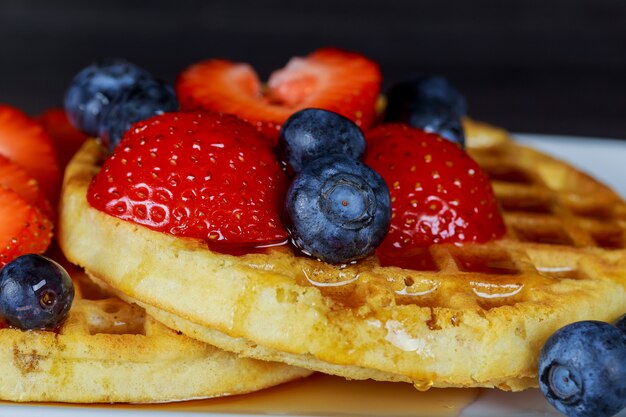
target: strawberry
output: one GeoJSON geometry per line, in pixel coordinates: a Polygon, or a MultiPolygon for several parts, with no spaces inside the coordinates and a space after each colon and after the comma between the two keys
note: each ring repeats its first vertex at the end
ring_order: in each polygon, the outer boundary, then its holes
{"type": "Polygon", "coordinates": [[[374,121],[376,101],[380,90],[381,74],[376,63],[359,54],[331,48],[317,50],[306,57],[293,57],[284,68],[272,73],[264,89],[253,68],[247,64],[217,59],[203,61],[188,68],[179,76],[176,87],[182,109],[201,109],[236,114],[254,125],[269,138],[276,140],[281,126],[291,114],[301,109],[313,107],[334,111],[354,121],[363,129],[369,128],[374,121]]]}
{"type": "Polygon", "coordinates": [[[146,226],[151,229],[180,236],[204,239],[215,247],[255,246],[285,241],[288,235],[281,223],[281,209],[287,186],[287,179],[278,162],[268,141],[251,126],[235,116],[193,112],[195,113],[167,113],[136,124],[127,132],[113,154],[107,159],[89,187],[87,198],[93,207],[113,216],[146,226]]]}
{"type": "Polygon", "coordinates": [[[42,212],[50,217],[52,214],[52,209],[50,204],[41,190],[36,180],[31,177],[23,167],[12,161],[4,156],[0,155],[0,186],[6,187],[11,189],[21,196],[25,200],[30,204],[38,207],[42,212]]]}
{"type": "Polygon", "coordinates": [[[52,202],[56,201],[60,182],[60,172],[52,140],[39,123],[27,116],[19,110],[7,105],[0,105],[0,153],[8,157],[25,168],[30,175],[37,180],[47,198],[52,202]]]}
{"type": "Polygon", "coordinates": [[[400,124],[387,124],[378,127],[367,133],[368,149],[365,162],[384,178],[390,190],[392,201],[392,222],[388,236],[378,250],[387,255],[413,251],[417,248],[439,243],[483,242],[501,237],[505,232],[504,222],[499,212],[491,184],[487,176],[473,159],[455,144],[436,135],[400,124]]]}
{"type": "Polygon", "coordinates": [[[27,201],[16,192],[4,186],[0,186],[0,268],[18,256],[28,253],[43,253],[49,246],[52,236],[52,223],[41,210],[27,201]]]}
{"type": "Polygon", "coordinates": [[[87,135],[81,132],[70,123],[64,110],[60,108],[52,108],[39,115],[38,120],[49,135],[53,141],[53,145],[56,152],[59,165],[61,168],[65,167],[74,154],[75,154],[87,138],[87,135]]]}

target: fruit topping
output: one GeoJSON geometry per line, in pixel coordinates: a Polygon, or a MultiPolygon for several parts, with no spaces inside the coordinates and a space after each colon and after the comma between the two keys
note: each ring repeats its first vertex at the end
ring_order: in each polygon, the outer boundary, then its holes
{"type": "Polygon", "coordinates": [[[115,149],[124,133],[135,123],[149,118],[158,114],[177,111],[179,106],[173,87],[159,80],[141,78],[129,90],[119,96],[111,102],[110,110],[104,113],[99,128],[99,136],[104,146],[108,147],[111,152],[115,149]]]}
{"type": "Polygon", "coordinates": [[[565,415],[575,417],[604,417],[613,416],[626,406],[626,334],[616,327],[607,323],[595,321],[581,321],[566,326],[556,331],[545,343],[540,353],[538,366],[539,386],[546,399],[558,410],[565,415]]]}
{"type": "Polygon", "coordinates": [[[285,206],[285,220],[290,230],[293,244],[306,254],[330,263],[345,263],[364,257],[373,252],[384,238],[388,230],[391,217],[391,205],[389,193],[384,181],[378,174],[361,162],[342,154],[330,154],[316,159],[308,163],[294,179],[288,191],[285,206]]]}
{"type": "Polygon", "coordinates": [[[286,241],[287,233],[282,225],[280,215],[288,180],[279,163],[268,140],[257,132],[254,128],[235,116],[193,112],[189,113],[166,113],[136,124],[127,132],[113,154],[107,159],[89,187],[87,197],[92,206],[110,215],[144,225],[154,230],[181,236],[204,239],[211,244],[238,245],[263,245],[286,241]]]}
{"type": "Polygon", "coordinates": [[[363,129],[369,128],[374,121],[376,101],[380,91],[381,75],[376,63],[359,54],[331,48],[325,48],[316,51],[305,57],[293,57],[284,68],[271,74],[265,89],[254,70],[247,64],[215,59],[200,62],[186,69],[179,77],[176,88],[182,109],[201,109],[236,114],[254,125],[269,138],[276,139],[281,125],[296,111],[312,107],[326,109],[340,114],[354,121],[363,129]]]}
{"type": "Polygon", "coordinates": [[[39,116],[38,120],[49,135],[53,142],[53,146],[55,150],[60,168],[63,169],[85,141],[87,136],[76,128],[70,123],[66,113],[63,109],[58,108],[54,108],[46,111],[39,116]]]}
{"type": "Polygon", "coordinates": [[[42,212],[50,217],[52,216],[52,207],[35,179],[31,177],[25,169],[4,156],[0,155],[0,186],[8,188],[15,192],[29,204],[33,205],[39,208],[42,212]]]}
{"type": "Polygon", "coordinates": [[[299,173],[305,165],[317,157],[328,154],[339,153],[357,160],[361,159],[365,150],[365,138],[360,128],[352,121],[336,113],[322,109],[308,108],[299,111],[290,116],[281,128],[278,140],[278,151],[280,158],[292,173],[299,173]]]}
{"type": "Polygon", "coordinates": [[[29,203],[26,199],[15,191],[5,186],[0,186],[0,268],[15,258],[26,253],[43,253],[48,247],[51,241],[52,233],[52,223],[42,209],[29,203]]]}
{"type": "Polygon", "coordinates": [[[29,175],[33,177],[39,184],[46,197],[52,202],[56,201],[60,180],[60,172],[52,140],[41,125],[35,120],[29,117],[19,110],[6,105],[0,105],[0,153],[25,168],[29,175]]]}
{"type": "Polygon", "coordinates": [[[124,93],[140,79],[148,79],[152,77],[147,71],[123,59],[117,58],[109,58],[94,63],[80,71],[73,79],[65,94],[64,103],[69,119],[74,126],[86,134],[93,136],[97,135],[103,115],[109,109],[112,102],[124,93]]]}
{"type": "Polygon", "coordinates": [[[428,132],[433,132],[464,147],[465,136],[461,122],[461,118],[466,115],[466,103],[464,98],[458,90],[445,78],[438,76],[418,76],[409,80],[393,85],[387,96],[387,105],[385,115],[385,121],[406,123],[414,127],[422,129],[428,132]]]}
{"type": "Polygon", "coordinates": [[[616,320],[615,325],[615,326],[621,330],[626,334],[626,313],[619,318],[616,320]]]}
{"type": "Polygon", "coordinates": [[[393,215],[389,233],[380,249],[387,255],[407,253],[413,248],[443,243],[483,242],[504,236],[505,229],[488,176],[481,169],[476,162],[454,143],[444,140],[440,136],[400,124],[385,124],[371,130],[366,136],[368,147],[365,162],[384,178],[390,190],[393,215]]]}
{"type": "Polygon", "coordinates": [[[25,330],[40,329],[53,330],[66,318],[74,297],[74,288],[71,280],[65,269],[56,262],[46,257],[34,254],[26,254],[15,259],[6,265],[0,272],[0,313],[9,325],[25,330]]]}

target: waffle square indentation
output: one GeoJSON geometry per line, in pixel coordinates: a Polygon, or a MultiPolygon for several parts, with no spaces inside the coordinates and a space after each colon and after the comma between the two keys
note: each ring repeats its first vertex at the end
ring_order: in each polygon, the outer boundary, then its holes
{"type": "MultiPolygon", "coordinates": [[[[537,225],[530,224],[526,226],[515,226],[515,231],[520,241],[534,243],[569,246],[574,246],[574,243],[568,234],[560,227],[536,227],[537,225]]],[[[542,224],[541,226],[546,226],[546,224],[542,224]]]]}
{"type": "Polygon", "coordinates": [[[520,274],[520,270],[510,256],[504,251],[494,251],[482,253],[460,252],[460,251],[453,254],[454,259],[460,271],[467,272],[472,272],[493,275],[515,275],[520,274]]]}
{"type": "Polygon", "coordinates": [[[595,231],[591,233],[594,240],[599,247],[606,249],[621,249],[625,247],[624,236],[623,232],[619,227],[614,230],[610,231],[595,231]]]}
{"type": "Polygon", "coordinates": [[[536,198],[529,198],[525,196],[512,196],[503,196],[499,198],[500,205],[504,211],[513,212],[525,212],[547,214],[554,213],[551,204],[547,201],[536,198]]]}
{"type": "Polygon", "coordinates": [[[409,250],[399,251],[398,253],[392,254],[381,252],[378,253],[379,261],[381,266],[384,267],[390,266],[419,271],[438,271],[440,270],[432,255],[427,248],[413,248],[409,250]]]}
{"type": "Polygon", "coordinates": [[[534,182],[532,178],[524,171],[515,167],[504,165],[493,165],[483,167],[489,177],[492,181],[496,181],[520,184],[533,184],[534,182]]]}

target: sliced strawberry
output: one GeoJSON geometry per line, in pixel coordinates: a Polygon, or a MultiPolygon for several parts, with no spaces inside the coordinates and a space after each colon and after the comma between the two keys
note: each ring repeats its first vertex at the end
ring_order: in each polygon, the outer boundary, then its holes
{"type": "Polygon", "coordinates": [[[93,207],[113,216],[147,226],[151,229],[176,235],[204,239],[211,243],[252,246],[286,241],[287,233],[281,222],[282,205],[287,186],[287,179],[278,162],[268,141],[251,126],[235,116],[197,113],[167,113],[136,124],[127,132],[111,157],[107,159],[91,184],[86,198],[93,207]]]}
{"type": "Polygon", "coordinates": [[[246,64],[216,59],[204,61],[189,67],[179,77],[176,88],[182,109],[204,109],[237,115],[254,125],[269,138],[276,139],[281,125],[293,113],[304,108],[314,107],[334,111],[354,121],[365,130],[374,122],[376,101],[380,90],[381,75],[377,64],[360,54],[329,48],[316,51],[306,57],[293,57],[284,68],[271,74],[265,90],[252,67],[246,64]]]}
{"type": "Polygon", "coordinates": [[[60,168],[64,168],[72,157],[78,150],[87,138],[87,136],[70,124],[65,111],[60,108],[54,108],[46,111],[39,116],[38,120],[52,139],[60,168]]]}
{"type": "Polygon", "coordinates": [[[439,243],[483,242],[502,237],[505,232],[505,226],[499,211],[490,181],[477,163],[455,144],[433,134],[398,124],[380,125],[367,134],[368,146],[366,163],[383,176],[389,187],[392,199],[392,222],[388,236],[379,249],[385,255],[413,251],[417,248],[439,243]]]}
{"type": "Polygon", "coordinates": [[[31,177],[25,169],[21,166],[4,156],[0,155],[0,186],[8,187],[17,193],[30,204],[38,207],[42,212],[50,217],[52,212],[52,209],[49,202],[46,198],[35,179],[31,177]]]}
{"type": "Polygon", "coordinates": [[[39,123],[19,110],[6,105],[0,105],[0,153],[8,157],[25,168],[31,176],[37,180],[47,198],[52,202],[56,202],[60,180],[60,172],[53,145],[52,140],[39,123]]]}
{"type": "Polygon", "coordinates": [[[0,268],[18,256],[28,253],[43,253],[49,246],[52,236],[52,223],[40,209],[30,204],[16,192],[6,187],[0,187],[0,268]]]}

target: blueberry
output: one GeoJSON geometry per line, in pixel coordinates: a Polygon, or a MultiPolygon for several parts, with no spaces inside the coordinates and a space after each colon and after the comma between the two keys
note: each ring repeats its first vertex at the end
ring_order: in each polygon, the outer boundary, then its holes
{"type": "Polygon", "coordinates": [[[444,78],[439,76],[419,76],[392,86],[387,96],[388,101],[385,116],[385,121],[406,123],[414,127],[439,134],[443,137],[460,145],[465,146],[465,139],[461,119],[466,113],[466,103],[464,98],[457,89],[444,78]]]}
{"type": "Polygon", "coordinates": [[[0,272],[0,312],[7,323],[15,327],[26,330],[35,329],[54,329],[64,320],[71,306],[74,296],[74,288],[71,280],[64,268],[51,259],[35,254],[28,254],[19,257],[7,264],[0,272]]]}
{"type": "Polygon", "coordinates": [[[108,147],[111,152],[115,149],[124,133],[135,123],[146,119],[158,114],[177,111],[179,107],[174,90],[171,86],[159,80],[148,78],[141,78],[132,87],[120,95],[110,103],[109,110],[104,112],[100,124],[98,134],[104,146],[108,147]]]}
{"type": "Polygon", "coordinates": [[[365,139],[362,131],[353,121],[339,114],[322,109],[308,108],[299,111],[290,116],[281,128],[278,140],[278,147],[279,157],[293,173],[298,173],[310,161],[320,156],[335,153],[344,154],[356,160],[361,159],[365,150],[365,139]]]}
{"type": "Polygon", "coordinates": [[[626,314],[624,314],[615,321],[615,326],[621,330],[626,334],[626,314]]]}
{"type": "Polygon", "coordinates": [[[103,113],[114,100],[140,79],[152,77],[148,72],[125,60],[118,58],[108,58],[90,65],[79,72],[73,79],[65,94],[64,105],[70,121],[76,128],[87,134],[94,136],[98,134],[98,130],[103,113]]]}
{"type": "Polygon", "coordinates": [[[293,244],[307,255],[335,264],[344,263],[359,259],[373,252],[386,236],[391,220],[391,205],[389,191],[382,177],[364,164],[342,154],[329,154],[311,161],[294,178],[287,193],[285,208],[285,221],[290,231],[293,244]]]}
{"type": "Polygon", "coordinates": [[[428,132],[435,133],[448,140],[459,144],[461,147],[465,147],[465,135],[460,118],[449,112],[448,108],[440,102],[431,101],[420,103],[415,105],[414,110],[409,116],[407,122],[411,126],[416,127],[428,132]]]}
{"type": "Polygon", "coordinates": [[[597,321],[580,321],[561,328],[548,338],[540,353],[538,369],[540,389],[548,401],[560,412],[571,417],[593,416],[598,417],[614,415],[626,406],[626,334],[613,325],[597,321]]]}

